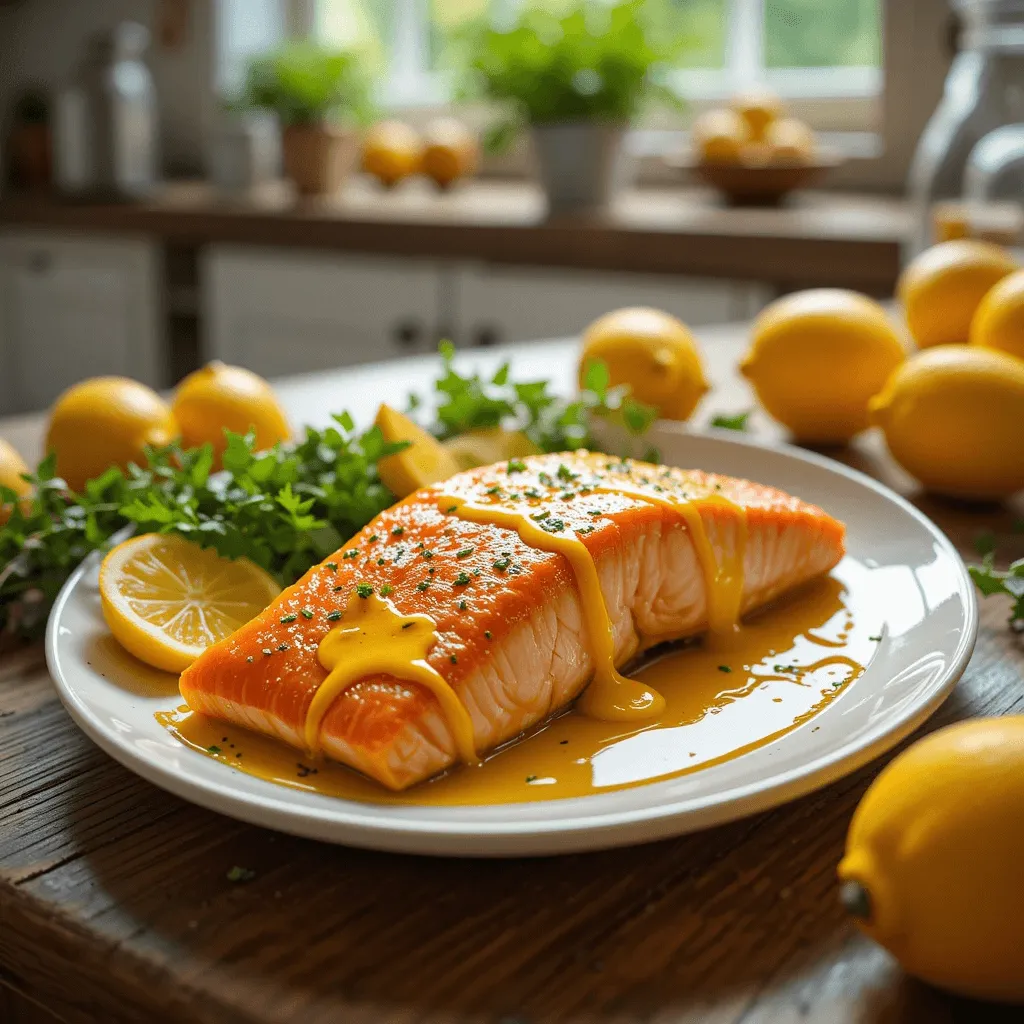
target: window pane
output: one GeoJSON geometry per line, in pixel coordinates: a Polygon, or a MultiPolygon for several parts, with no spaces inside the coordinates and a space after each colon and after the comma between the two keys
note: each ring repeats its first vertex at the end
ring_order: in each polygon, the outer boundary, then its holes
{"type": "Polygon", "coordinates": [[[386,56],[387,42],[390,32],[389,3],[385,0],[321,0],[316,5],[316,38],[325,45],[343,48],[356,47],[364,50],[378,68],[383,66],[386,56]]]}
{"type": "Polygon", "coordinates": [[[492,6],[489,0],[430,0],[430,45],[429,50],[431,67],[440,70],[455,70],[454,66],[464,54],[462,49],[453,44],[460,30],[469,23],[488,14],[492,6]]]}
{"type": "Polygon", "coordinates": [[[880,0],[765,0],[764,18],[765,60],[767,66],[777,68],[853,66],[879,66],[881,50],[880,0]]]}
{"type": "Polygon", "coordinates": [[[687,49],[678,66],[685,68],[723,68],[725,61],[725,47],[728,0],[647,0],[651,15],[662,21],[668,31],[681,32],[687,39],[687,49]]]}

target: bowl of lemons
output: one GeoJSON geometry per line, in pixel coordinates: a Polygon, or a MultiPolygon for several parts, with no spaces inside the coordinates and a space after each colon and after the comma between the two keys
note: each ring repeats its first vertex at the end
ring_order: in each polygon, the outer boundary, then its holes
{"type": "Polygon", "coordinates": [[[729,204],[735,206],[775,206],[796,189],[807,186],[841,163],[839,153],[822,146],[810,126],[798,118],[788,115],[778,97],[768,92],[759,91],[735,96],[727,107],[711,109],[698,116],[692,125],[690,150],[672,161],[675,166],[696,174],[718,190],[729,204]]]}

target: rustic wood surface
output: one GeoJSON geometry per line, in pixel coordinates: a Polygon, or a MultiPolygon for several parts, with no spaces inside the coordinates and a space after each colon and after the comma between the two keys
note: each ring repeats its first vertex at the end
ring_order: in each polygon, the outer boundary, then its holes
{"type": "MultiPolygon", "coordinates": [[[[696,835],[630,849],[549,859],[477,861],[426,859],[343,849],[275,834],[197,809],[146,784],[105,756],[73,726],[56,697],[37,646],[5,653],[0,670],[0,1021],[48,1021],[39,1003],[67,1022],[175,1021],[244,1024],[295,1022],[523,1024],[547,1021],[743,1024],[808,1021],[836,1024],[1021,1020],[1022,1011],[954,999],[906,977],[886,953],[858,934],[838,907],[834,873],[852,810],[887,758],[789,806],[696,835]],[[225,875],[234,864],[254,870],[252,882],[232,885],[225,875]]],[[[1024,641],[1007,630],[1005,603],[983,602],[977,651],[958,688],[923,731],[967,717],[1024,711],[1024,641]]],[[[978,531],[992,529],[1005,557],[1024,556],[1024,536],[1012,532],[1018,508],[972,508],[922,498],[918,504],[946,530],[967,558],[978,531]]],[[[737,328],[702,331],[715,391],[707,406],[713,411],[737,411],[751,400],[732,370],[743,334],[737,328]]],[[[292,382],[281,390],[288,405],[317,417],[344,376],[292,382]]],[[[906,491],[908,482],[870,437],[841,457],[906,491]]],[[[30,455],[40,442],[38,417],[0,424],[0,430],[30,455]]],[[[565,379],[570,348],[563,345],[531,350],[565,379]]],[[[402,380],[395,363],[380,379],[402,380]]]]}
{"type": "Polygon", "coordinates": [[[546,219],[540,190],[526,183],[473,182],[442,195],[422,182],[409,182],[390,194],[357,177],[336,198],[297,202],[281,183],[266,187],[244,200],[220,200],[209,186],[196,183],[168,186],[160,196],[148,203],[107,205],[62,203],[46,197],[16,196],[0,201],[0,225],[150,235],[181,246],[212,242],[339,249],[367,253],[533,265],[692,275],[767,282],[780,288],[825,285],[852,287],[882,295],[891,293],[899,271],[901,246],[912,226],[907,202],[889,197],[817,192],[800,193],[778,209],[729,209],[710,190],[685,187],[623,191],[606,216],[546,219]]]}

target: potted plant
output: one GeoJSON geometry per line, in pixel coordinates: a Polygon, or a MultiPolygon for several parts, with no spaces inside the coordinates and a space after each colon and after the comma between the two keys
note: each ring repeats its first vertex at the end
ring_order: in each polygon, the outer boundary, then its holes
{"type": "Polygon", "coordinates": [[[502,148],[523,126],[528,126],[552,214],[604,208],[613,193],[619,171],[623,134],[645,105],[656,100],[679,108],[681,101],[665,82],[665,74],[687,44],[685,39],[659,16],[660,6],[637,0],[609,3],[598,0],[575,0],[555,13],[538,2],[531,3],[509,27],[478,22],[463,39],[469,69],[462,92],[500,104],[506,112],[487,138],[490,149],[502,148]]]}
{"type": "Polygon", "coordinates": [[[249,106],[276,112],[282,126],[282,153],[284,170],[301,195],[323,195],[335,192],[355,162],[358,151],[356,128],[371,118],[370,83],[362,55],[354,51],[330,50],[311,43],[291,42],[274,52],[254,60],[248,70],[244,101],[249,106]]]}

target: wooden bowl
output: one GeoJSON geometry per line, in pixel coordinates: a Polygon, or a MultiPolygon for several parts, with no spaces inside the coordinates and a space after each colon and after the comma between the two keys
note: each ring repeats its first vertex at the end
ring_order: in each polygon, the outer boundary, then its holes
{"type": "Polygon", "coordinates": [[[721,192],[729,206],[746,207],[759,206],[764,207],[777,206],[792,191],[812,184],[828,171],[844,162],[838,152],[819,150],[810,162],[722,163],[702,162],[691,155],[673,161],[673,166],[697,175],[721,192]]]}

